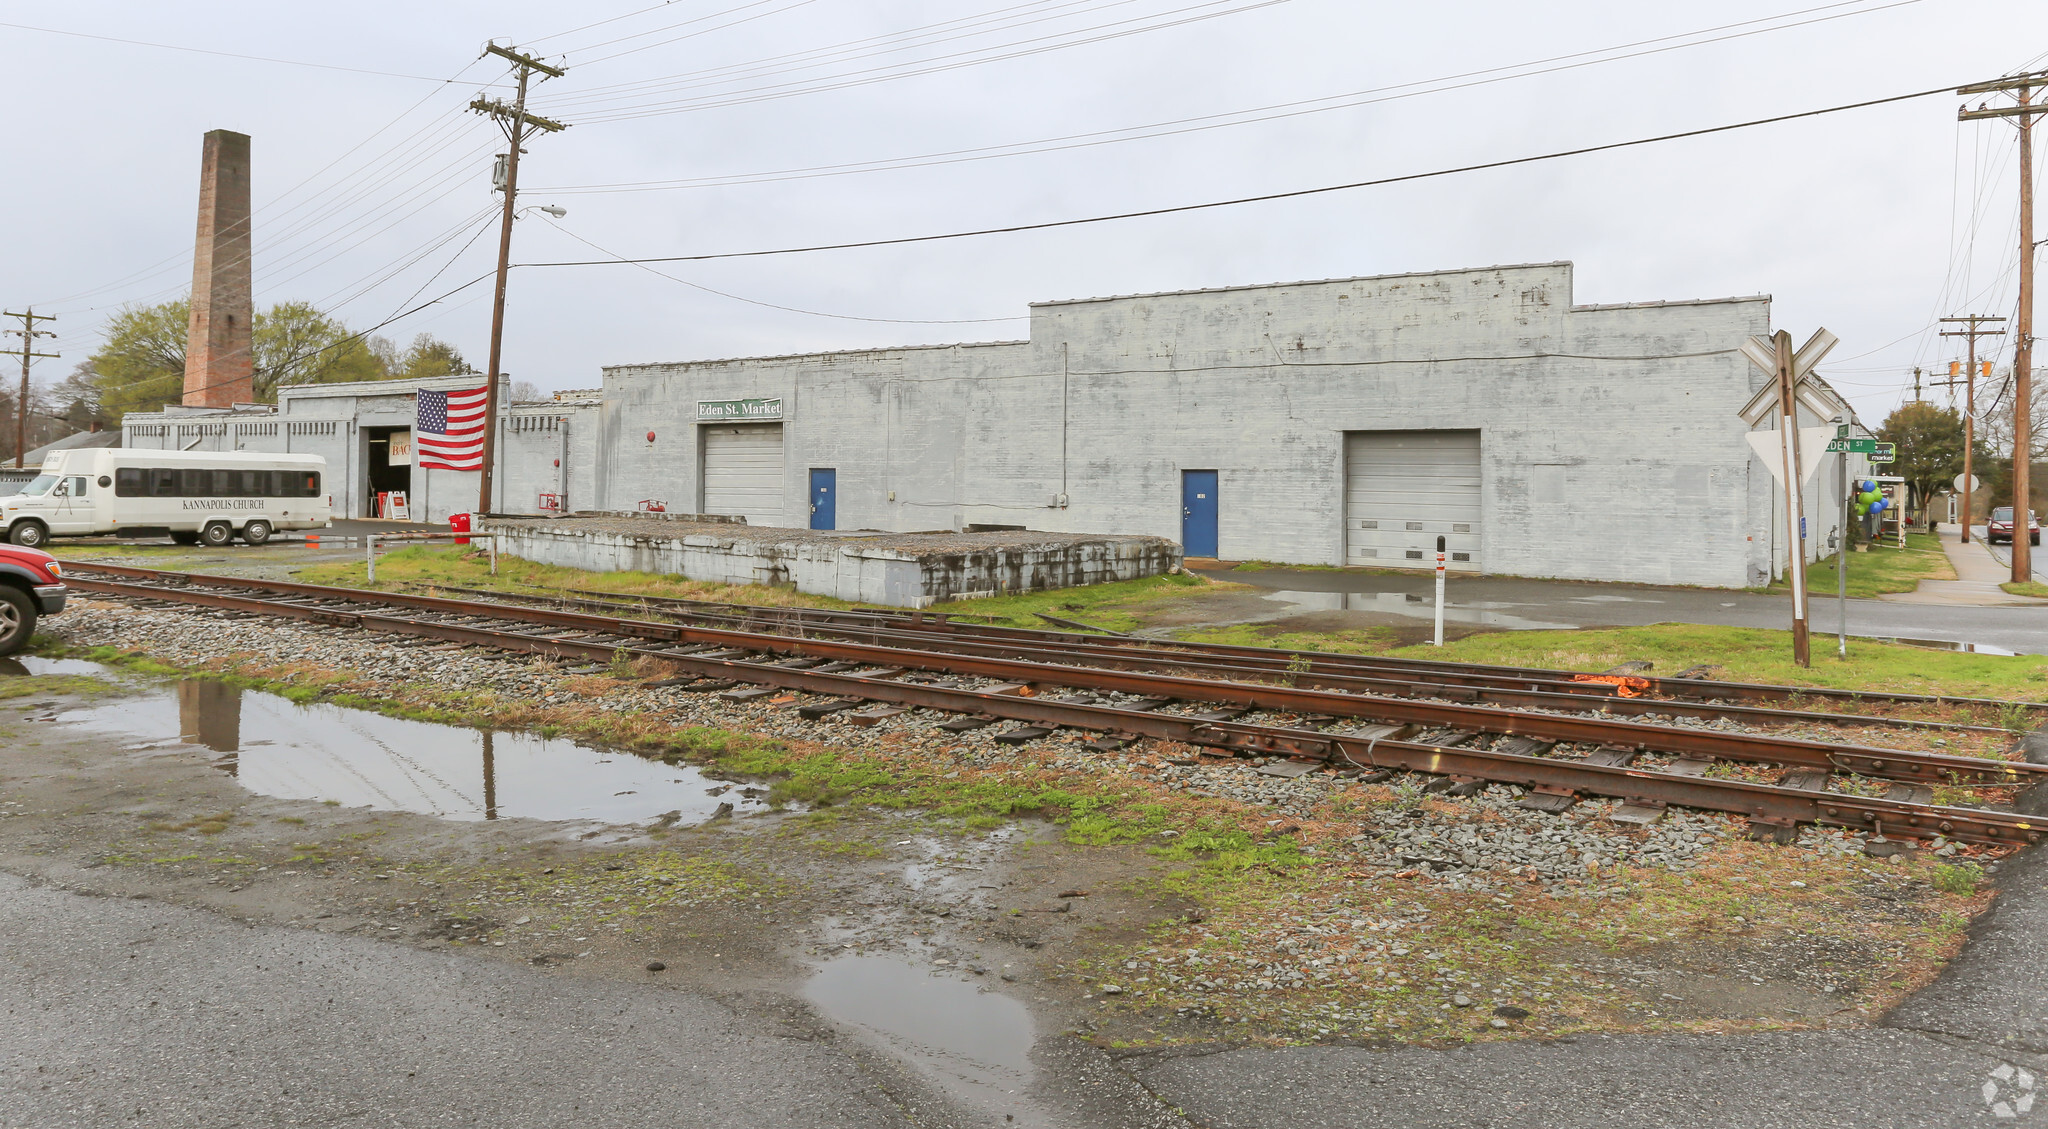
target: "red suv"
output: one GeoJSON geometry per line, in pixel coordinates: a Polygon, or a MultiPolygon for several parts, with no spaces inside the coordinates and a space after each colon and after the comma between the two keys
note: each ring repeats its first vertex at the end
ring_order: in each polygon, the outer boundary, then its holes
{"type": "Polygon", "coordinates": [[[60,613],[65,604],[67,590],[61,581],[61,569],[56,557],[36,549],[0,544],[0,655],[10,654],[25,648],[34,632],[38,616],[60,613]]]}
{"type": "MultiPolygon", "coordinates": [[[[1993,508],[1988,518],[1986,530],[1986,542],[1991,543],[2002,541],[2010,543],[2014,540],[2014,508],[2009,506],[1993,508]]],[[[2028,525],[2029,543],[2036,546],[2040,545],[2040,529],[2036,515],[2030,509],[2028,525]]]]}

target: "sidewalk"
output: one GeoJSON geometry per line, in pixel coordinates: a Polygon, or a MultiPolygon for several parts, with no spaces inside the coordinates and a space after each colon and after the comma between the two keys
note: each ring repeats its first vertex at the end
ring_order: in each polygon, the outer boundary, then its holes
{"type": "Polygon", "coordinates": [[[1882,595],[1877,599],[1899,603],[1962,606],[2048,607],[2048,601],[2012,595],[2001,588],[2001,584],[2010,578],[2010,568],[1993,558],[1978,535],[1967,544],[1960,542],[1960,528],[1944,524],[1937,534],[1958,580],[1921,580],[1914,592],[1882,595]]]}

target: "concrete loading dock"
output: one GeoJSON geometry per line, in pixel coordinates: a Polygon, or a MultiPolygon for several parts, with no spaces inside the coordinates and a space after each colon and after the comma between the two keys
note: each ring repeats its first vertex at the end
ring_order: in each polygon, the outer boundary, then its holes
{"type": "Polygon", "coordinates": [[[866,603],[921,608],[941,600],[1075,586],[1162,575],[1180,566],[1179,546],[1167,539],[1005,531],[894,533],[874,531],[815,531],[753,526],[692,515],[627,512],[580,514],[559,518],[489,517],[478,530],[496,536],[500,551],[523,559],[597,571],[638,571],[732,584],[792,585],[801,592],[866,603]]]}

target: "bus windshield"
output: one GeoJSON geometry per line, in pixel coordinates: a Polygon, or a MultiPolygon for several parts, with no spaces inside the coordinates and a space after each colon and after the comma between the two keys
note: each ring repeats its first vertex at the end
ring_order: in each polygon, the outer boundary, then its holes
{"type": "Polygon", "coordinates": [[[41,474],[20,488],[19,494],[27,496],[41,496],[47,493],[59,480],[59,476],[47,474],[41,474]]]}

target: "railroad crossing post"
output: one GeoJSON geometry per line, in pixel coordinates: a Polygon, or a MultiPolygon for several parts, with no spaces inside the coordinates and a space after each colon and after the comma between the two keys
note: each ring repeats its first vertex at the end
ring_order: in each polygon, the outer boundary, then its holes
{"type": "Polygon", "coordinates": [[[375,564],[376,536],[373,532],[366,536],[367,582],[374,583],[375,578],[375,564]]]}
{"type": "Polygon", "coordinates": [[[1445,600],[1446,538],[1440,534],[1437,538],[1436,552],[1435,581],[1434,645],[1443,646],[1444,604],[1445,600]]]}

